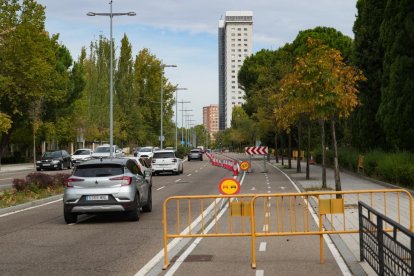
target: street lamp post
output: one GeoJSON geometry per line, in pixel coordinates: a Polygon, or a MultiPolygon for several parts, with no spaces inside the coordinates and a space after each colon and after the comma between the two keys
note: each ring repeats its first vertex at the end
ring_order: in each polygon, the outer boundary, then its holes
{"type": "MultiPolygon", "coordinates": [[[[186,143],[185,141],[186,144],[186,147],[188,147],[188,126],[189,124],[188,120],[195,115],[190,114],[186,114],[184,115],[186,119],[186,132],[185,137],[186,141],[185,139],[186,143]]],[[[193,111],[191,110],[184,110],[187,111],[193,111]]]]}
{"type": "Polygon", "coordinates": [[[167,67],[177,67],[177,65],[171,65],[161,64],[161,75],[160,82],[161,84],[160,95],[161,93],[160,109],[161,124],[160,131],[160,148],[162,151],[163,147],[163,139],[164,141],[163,132],[163,76],[164,68],[167,67]]]}
{"type": "Polygon", "coordinates": [[[109,4],[110,4],[110,13],[102,13],[88,12],[87,15],[90,16],[109,16],[110,18],[110,158],[113,158],[113,104],[113,59],[112,26],[112,18],[115,16],[125,16],[123,15],[131,16],[135,16],[136,14],[135,12],[119,13],[113,13],[112,10],[112,3],[113,1],[111,0],[109,4]]]}
{"type": "Polygon", "coordinates": [[[178,142],[177,144],[178,138],[178,127],[177,114],[178,98],[178,90],[187,90],[187,88],[176,88],[175,91],[176,91],[175,108],[175,123],[176,127],[175,136],[175,149],[177,152],[178,148],[178,142]]]}

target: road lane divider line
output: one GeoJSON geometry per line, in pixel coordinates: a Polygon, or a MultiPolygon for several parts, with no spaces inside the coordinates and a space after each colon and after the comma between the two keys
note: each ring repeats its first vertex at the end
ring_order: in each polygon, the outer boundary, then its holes
{"type": "Polygon", "coordinates": [[[166,187],[164,186],[163,186],[159,188],[158,187],[157,191],[162,189],[166,187]]]}
{"type": "Polygon", "coordinates": [[[60,199],[52,201],[42,204],[35,206],[30,207],[23,209],[14,211],[0,215],[0,218],[15,214],[26,211],[31,210],[36,208],[45,206],[51,204],[56,203],[63,200],[63,198],[60,199]]]}
{"type": "Polygon", "coordinates": [[[263,232],[267,232],[268,230],[268,226],[269,225],[265,224],[263,226],[263,232]]]}
{"type": "MultiPolygon", "coordinates": [[[[347,265],[336,247],[329,235],[323,235],[324,240],[332,254],[338,265],[343,274],[343,275],[350,276],[352,275],[347,265]]],[[[289,181],[299,193],[301,192],[299,188],[296,184],[290,177],[289,175],[288,175],[276,166],[272,164],[270,165],[273,167],[283,174],[289,181]]],[[[305,202],[309,211],[313,218],[317,226],[318,225],[319,227],[319,221],[318,216],[312,207],[310,206],[311,204],[308,205],[306,199],[304,199],[305,202]]]]}
{"type": "Polygon", "coordinates": [[[255,276],[264,276],[264,270],[256,270],[255,276]]]}
{"type": "Polygon", "coordinates": [[[259,247],[259,251],[263,252],[267,251],[266,250],[267,243],[265,242],[261,242],[259,247]]]}
{"type": "Polygon", "coordinates": [[[189,174],[186,176],[191,176],[193,174],[189,174]]]}
{"type": "Polygon", "coordinates": [[[182,180],[180,179],[178,179],[173,182],[178,182],[182,180]]]}
{"type": "Polygon", "coordinates": [[[198,173],[198,170],[195,170],[195,173],[198,173]]]}

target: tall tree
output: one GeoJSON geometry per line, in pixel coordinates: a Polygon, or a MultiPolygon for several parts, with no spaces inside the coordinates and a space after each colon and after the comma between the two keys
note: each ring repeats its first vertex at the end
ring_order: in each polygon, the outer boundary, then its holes
{"type": "Polygon", "coordinates": [[[384,19],[381,25],[380,38],[384,52],[383,72],[382,76],[381,97],[381,102],[377,116],[384,130],[387,142],[396,149],[414,150],[414,128],[411,123],[414,112],[414,31],[414,2],[409,0],[392,1],[388,0],[385,7],[384,19]]]}
{"type": "Polygon", "coordinates": [[[384,50],[380,38],[380,27],[383,20],[386,0],[359,0],[357,3],[357,17],[354,24],[353,30],[355,34],[353,54],[353,63],[362,70],[368,81],[360,83],[360,91],[359,98],[361,103],[352,115],[352,145],[363,150],[371,149],[375,147],[385,148],[385,135],[376,117],[381,100],[382,69],[384,57],[384,50]]]}

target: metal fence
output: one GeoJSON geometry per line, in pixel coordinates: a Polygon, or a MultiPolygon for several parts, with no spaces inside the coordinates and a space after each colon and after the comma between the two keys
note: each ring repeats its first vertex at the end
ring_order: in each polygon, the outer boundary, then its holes
{"type": "MultiPolygon", "coordinates": [[[[167,198],[164,202],[163,211],[164,235],[164,270],[169,264],[167,239],[176,238],[219,237],[246,237],[251,239],[252,268],[256,268],[256,248],[255,244],[258,237],[315,235],[320,237],[320,262],[324,263],[324,245],[323,234],[359,234],[358,202],[362,201],[372,208],[396,221],[407,228],[413,230],[413,202],[411,194],[402,189],[387,190],[371,190],[319,192],[275,194],[252,194],[229,196],[220,195],[214,196],[176,196],[167,198]]],[[[384,231],[394,231],[390,224],[385,222],[384,231]]]]}
{"type": "Polygon", "coordinates": [[[414,275],[414,233],[405,227],[372,208],[365,203],[359,201],[358,205],[359,215],[360,256],[361,261],[366,261],[378,275],[414,275]],[[390,232],[386,229],[386,225],[391,228],[390,232]]]}

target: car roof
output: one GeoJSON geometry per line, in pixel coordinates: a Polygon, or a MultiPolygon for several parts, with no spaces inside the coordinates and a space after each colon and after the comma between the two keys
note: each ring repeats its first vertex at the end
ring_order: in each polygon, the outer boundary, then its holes
{"type": "Polygon", "coordinates": [[[75,151],[82,150],[91,150],[93,149],[85,148],[78,148],[80,149],[76,149],[75,151]]]}
{"type": "Polygon", "coordinates": [[[101,159],[95,159],[86,161],[78,165],[79,166],[95,164],[114,164],[125,165],[128,160],[132,158],[111,158],[113,159],[107,158],[103,158],[101,159]]]}
{"type": "Polygon", "coordinates": [[[176,151],[172,150],[159,150],[155,152],[157,153],[170,152],[174,153],[176,151]]]}

